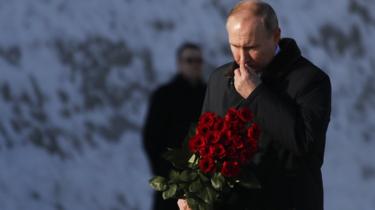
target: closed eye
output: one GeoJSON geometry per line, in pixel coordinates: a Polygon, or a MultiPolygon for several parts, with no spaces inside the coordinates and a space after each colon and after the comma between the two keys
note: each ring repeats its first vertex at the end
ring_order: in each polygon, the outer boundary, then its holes
{"type": "Polygon", "coordinates": [[[260,45],[246,46],[242,46],[234,45],[232,44],[233,47],[239,49],[237,48],[242,48],[246,51],[257,49],[259,46],[260,45]]]}

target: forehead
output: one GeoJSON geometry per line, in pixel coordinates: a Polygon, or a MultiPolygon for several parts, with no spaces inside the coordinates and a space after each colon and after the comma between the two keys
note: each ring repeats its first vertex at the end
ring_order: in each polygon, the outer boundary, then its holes
{"type": "Polygon", "coordinates": [[[237,41],[256,42],[261,40],[265,37],[266,33],[266,32],[262,19],[259,17],[251,16],[247,16],[249,17],[230,17],[228,20],[227,24],[227,28],[228,34],[230,41],[237,41]]]}
{"type": "Polygon", "coordinates": [[[201,51],[198,49],[191,48],[187,48],[185,49],[184,49],[181,55],[181,57],[193,57],[191,56],[200,57],[201,55],[201,51]]]}

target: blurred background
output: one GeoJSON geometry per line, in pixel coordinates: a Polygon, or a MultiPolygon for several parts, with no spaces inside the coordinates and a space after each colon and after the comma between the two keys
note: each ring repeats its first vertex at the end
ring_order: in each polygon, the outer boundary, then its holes
{"type": "MultiPolygon", "coordinates": [[[[205,78],[218,66],[231,60],[224,23],[227,12],[238,1],[232,0],[0,0],[0,210],[149,210],[152,202],[151,189],[148,185],[151,172],[142,144],[141,132],[147,110],[149,95],[157,87],[171,78],[176,72],[175,50],[183,41],[194,41],[202,46],[205,63],[204,70],[205,78]]],[[[323,170],[325,190],[325,210],[375,210],[375,31],[375,0],[328,0],[322,1],[300,0],[268,0],[279,16],[283,37],[293,37],[301,47],[304,55],[330,75],[333,87],[333,111],[328,133],[325,160],[323,170]]]]}

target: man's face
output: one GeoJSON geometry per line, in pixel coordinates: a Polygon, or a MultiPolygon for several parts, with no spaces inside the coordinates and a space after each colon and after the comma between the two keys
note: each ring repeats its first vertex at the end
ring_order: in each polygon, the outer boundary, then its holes
{"type": "Polygon", "coordinates": [[[183,75],[188,79],[192,80],[196,80],[201,79],[202,73],[202,69],[203,61],[202,54],[200,50],[187,48],[188,49],[183,50],[181,56],[178,61],[178,68],[183,75]]]}
{"type": "Polygon", "coordinates": [[[278,29],[275,33],[271,35],[267,32],[262,22],[261,18],[257,17],[249,17],[245,19],[237,17],[229,17],[227,24],[228,37],[233,57],[237,64],[240,64],[242,59],[252,68],[259,72],[261,72],[263,68],[269,64],[274,56],[277,44],[280,38],[280,32],[278,29]]]}

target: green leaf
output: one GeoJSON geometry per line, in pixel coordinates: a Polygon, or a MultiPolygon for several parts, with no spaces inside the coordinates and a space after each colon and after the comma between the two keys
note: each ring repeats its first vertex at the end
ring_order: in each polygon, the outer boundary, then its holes
{"type": "Polygon", "coordinates": [[[207,176],[200,172],[198,172],[199,177],[203,183],[209,182],[210,180],[207,176]]]}
{"type": "Polygon", "coordinates": [[[188,161],[191,155],[191,154],[188,150],[183,148],[181,149],[174,149],[168,148],[167,153],[166,151],[163,155],[163,159],[164,158],[170,162],[171,162],[173,166],[179,169],[182,169],[187,167],[188,165],[188,161]]]}
{"type": "Polygon", "coordinates": [[[179,169],[183,169],[189,166],[189,158],[190,158],[192,154],[188,148],[188,143],[191,138],[195,135],[196,129],[196,123],[192,123],[189,130],[188,134],[184,139],[182,145],[182,147],[178,149],[174,149],[168,148],[168,151],[163,154],[163,158],[164,158],[170,162],[171,162],[173,166],[179,169]]]}
{"type": "Polygon", "coordinates": [[[213,205],[211,204],[212,205],[200,202],[198,205],[198,206],[197,210],[213,210],[213,205]]]}
{"type": "Polygon", "coordinates": [[[250,189],[260,189],[261,187],[261,186],[258,180],[248,181],[244,181],[242,180],[238,182],[239,185],[245,188],[250,189]]]}
{"type": "Polygon", "coordinates": [[[202,189],[202,185],[199,179],[195,180],[197,181],[192,182],[189,186],[189,192],[193,192],[191,193],[197,192],[202,189]]]}
{"type": "Polygon", "coordinates": [[[180,189],[186,191],[189,189],[189,183],[178,183],[178,189],[180,189]]]}
{"type": "Polygon", "coordinates": [[[250,189],[260,189],[261,187],[261,185],[259,181],[256,177],[255,174],[250,171],[251,172],[248,172],[243,176],[239,179],[241,180],[236,180],[236,183],[245,188],[250,189]]]}
{"type": "Polygon", "coordinates": [[[212,188],[208,186],[209,187],[205,187],[202,191],[202,198],[205,203],[211,205],[215,202],[218,197],[218,192],[216,191],[212,188]]]}
{"type": "Polygon", "coordinates": [[[180,176],[180,180],[184,182],[186,182],[190,181],[190,171],[186,170],[185,170],[181,172],[180,176]]]}
{"type": "Polygon", "coordinates": [[[191,209],[195,210],[199,208],[199,203],[196,199],[192,198],[187,198],[187,202],[189,206],[191,209]]]}
{"type": "Polygon", "coordinates": [[[193,137],[196,133],[196,127],[197,123],[192,123],[189,128],[188,133],[184,139],[183,142],[183,144],[182,144],[184,148],[188,148],[188,143],[191,137],[193,137]]]}
{"type": "Polygon", "coordinates": [[[167,182],[165,178],[160,176],[157,176],[153,178],[149,181],[151,187],[157,191],[163,191],[167,189],[168,187],[167,182]]]}
{"type": "Polygon", "coordinates": [[[173,185],[170,185],[168,189],[162,193],[162,196],[164,200],[171,198],[172,198],[176,195],[177,189],[177,185],[175,184],[171,184],[173,185]]]}
{"type": "Polygon", "coordinates": [[[229,181],[228,180],[227,184],[230,188],[234,188],[235,186],[233,182],[229,181]]]}
{"type": "Polygon", "coordinates": [[[175,170],[171,170],[169,174],[170,182],[175,183],[177,183],[179,180],[180,174],[179,172],[175,170]]]}
{"type": "Polygon", "coordinates": [[[222,173],[215,173],[213,177],[211,179],[211,183],[214,189],[219,190],[221,191],[223,188],[225,184],[225,177],[220,174],[222,173]]]}
{"type": "Polygon", "coordinates": [[[197,173],[195,171],[189,170],[185,170],[181,172],[180,176],[180,180],[184,182],[190,182],[196,179],[197,177],[197,173]]]}
{"type": "Polygon", "coordinates": [[[197,159],[198,159],[196,154],[194,154],[189,158],[188,163],[195,165],[197,165],[197,159]]]}

